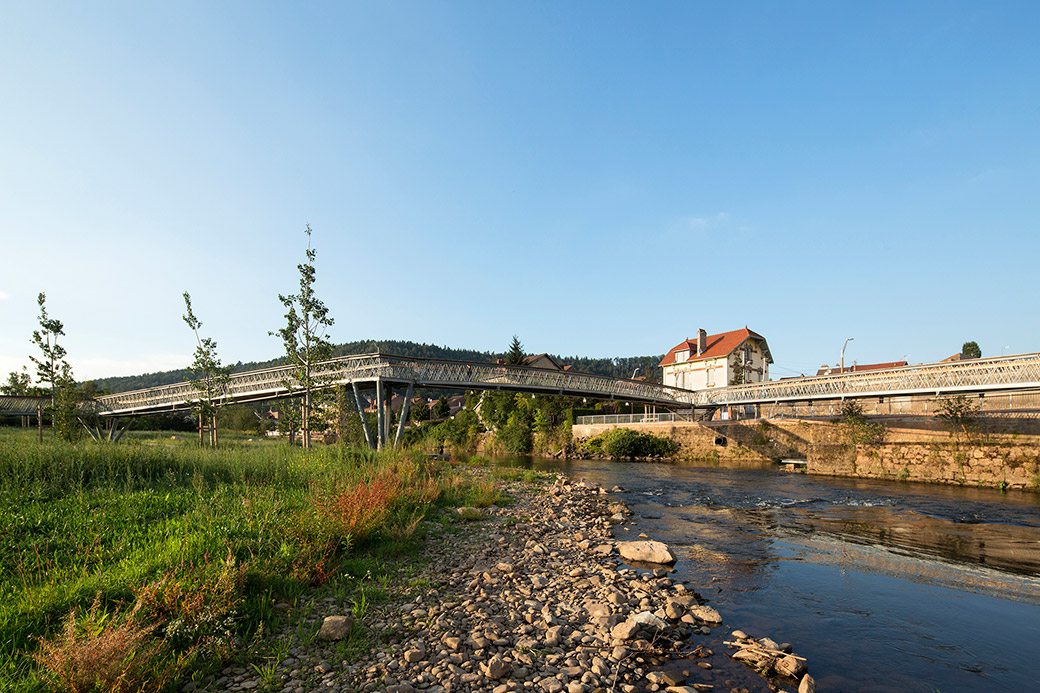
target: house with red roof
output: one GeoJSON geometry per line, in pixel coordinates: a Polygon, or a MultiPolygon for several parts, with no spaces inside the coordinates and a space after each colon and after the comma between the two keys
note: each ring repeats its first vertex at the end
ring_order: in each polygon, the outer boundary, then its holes
{"type": "Polygon", "coordinates": [[[664,385],[696,390],[727,386],[732,384],[762,382],[769,380],[768,367],[773,361],[765,338],[746,327],[742,329],[711,335],[701,328],[696,339],[687,339],[671,349],[661,362],[664,385]]]}

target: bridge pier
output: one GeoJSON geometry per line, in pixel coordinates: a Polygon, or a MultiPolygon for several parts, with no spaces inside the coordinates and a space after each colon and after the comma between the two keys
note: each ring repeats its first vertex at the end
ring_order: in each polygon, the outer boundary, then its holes
{"type": "Polygon", "coordinates": [[[409,382],[407,388],[405,398],[403,403],[396,434],[392,446],[397,447],[400,443],[403,433],[404,427],[410,412],[410,404],[414,390],[414,383],[409,382]]]}
{"type": "Polygon", "coordinates": [[[352,381],[351,383],[355,399],[355,403],[357,408],[366,442],[371,449],[376,449],[376,445],[371,434],[360,398],[358,387],[356,381],[352,381]]]}
{"type": "Polygon", "coordinates": [[[377,419],[377,450],[381,450],[385,444],[386,438],[386,434],[384,418],[385,414],[384,407],[384,386],[381,378],[376,378],[376,397],[377,419]]]}

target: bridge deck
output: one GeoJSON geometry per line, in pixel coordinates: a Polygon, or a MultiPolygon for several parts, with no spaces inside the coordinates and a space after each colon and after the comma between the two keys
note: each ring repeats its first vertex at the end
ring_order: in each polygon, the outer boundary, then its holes
{"type": "MultiPolygon", "coordinates": [[[[597,375],[477,362],[411,358],[376,353],[329,360],[318,365],[317,376],[326,386],[373,383],[378,380],[390,384],[412,384],[416,387],[509,391],[621,400],[667,407],[692,408],[698,395],[691,391],[633,380],[618,379],[597,375]]],[[[100,397],[97,401],[103,415],[139,414],[183,409],[199,396],[187,382],[100,397]]],[[[228,387],[221,400],[244,402],[281,398],[291,395],[292,367],[278,367],[232,375],[228,387]]]]}

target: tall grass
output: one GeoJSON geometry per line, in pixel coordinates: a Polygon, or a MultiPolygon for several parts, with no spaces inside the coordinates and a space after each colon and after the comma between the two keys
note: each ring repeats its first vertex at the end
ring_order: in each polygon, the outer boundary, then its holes
{"type": "Polygon", "coordinates": [[[327,581],[351,552],[375,545],[405,546],[431,503],[454,502],[468,491],[444,466],[429,466],[424,457],[392,452],[385,454],[331,447],[305,451],[283,445],[240,445],[214,450],[190,445],[92,444],[36,443],[28,433],[4,431],[0,433],[0,689],[61,690],[75,680],[77,690],[103,690],[114,685],[158,690],[205,659],[227,657],[259,624],[251,606],[282,588],[327,581]],[[114,667],[119,682],[99,680],[94,688],[73,678],[69,668],[82,668],[83,653],[101,652],[116,659],[138,655],[154,664],[125,670],[114,667]],[[130,652],[109,651],[121,642],[130,652]]]}

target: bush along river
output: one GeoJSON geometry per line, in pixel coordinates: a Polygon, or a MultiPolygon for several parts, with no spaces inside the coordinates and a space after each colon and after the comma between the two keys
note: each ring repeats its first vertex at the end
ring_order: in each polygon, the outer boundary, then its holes
{"type": "MultiPolygon", "coordinates": [[[[770,466],[737,469],[713,466],[508,458],[498,463],[554,470],[610,488],[619,485],[634,520],[613,530],[620,541],[640,532],[669,545],[678,558],[675,578],[689,581],[722,614],[728,627],[791,644],[806,659],[820,691],[1040,691],[1040,494],[886,481],[822,477],[779,471],[770,466]]],[[[726,650],[727,633],[719,632],[718,650],[726,650]]]]}

